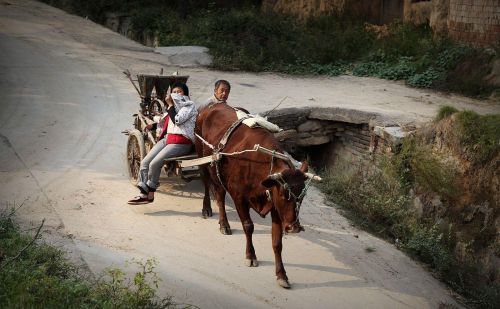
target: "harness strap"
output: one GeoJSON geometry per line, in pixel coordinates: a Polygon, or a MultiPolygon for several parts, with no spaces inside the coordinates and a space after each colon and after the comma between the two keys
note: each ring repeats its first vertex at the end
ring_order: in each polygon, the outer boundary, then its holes
{"type": "Polygon", "coordinates": [[[228,191],[223,182],[222,181],[220,171],[220,160],[216,160],[218,161],[215,161],[216,174],[221,185],[225,191],[228,191]]]}
{"type": "Polygon", "coordinates": [[[195,132],[195,136],[199,139],[206,145],[213,150],[214,148],[214,146],[212,145],[204,139],[199,135],[196,133],[195,132]]]}
{"type": "Polygon", "coordinates": [[[218,151],[222,150],[225,146],[230,136],[239,125],[246,119],[250,118],[251,117],[247,116],[245,117],[244,117],[235,121],[226,131],[219,143],[219,145],[217,149],[218,151]]]}

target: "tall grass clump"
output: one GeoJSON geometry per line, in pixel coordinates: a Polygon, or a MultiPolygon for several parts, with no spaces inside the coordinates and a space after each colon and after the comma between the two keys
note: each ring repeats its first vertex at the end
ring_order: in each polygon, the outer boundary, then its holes
{"type": "Polygon", "coordinates": [[[478,164],[487,161],[500,153],[500,114],[484,115],[480,115],[472,111],[463,111],[456,114],[456,122],[457,135],[469,158],[472,162],[478,164]]]}
{"type": "Polygon", "coordinates": [[[411,225],[410,221],[413,221],[409,204],[409,198],[404,183],[397,179],[393,178],[388,170],[380,169],[369,170],[362,164],[352,164],[346,161],[338,162],[335,167],[324,172],[321,188],[330,200],[336,204],[344,206],[350,211],[361,225],[370,230],[380,234],[385,234],[394,239],[399,238],[403,238],[406,232],[406,226],[411,225]]]}
{"type": "Polygon", "coordinates": [[[455,181],[457,173],[454,166],[448,163],[443,162],[432,150],[430,146],[425,144],[422,140],[416,137],[408,136],[396,151],[395,155],[390,160],[390,169],[393,177],[397,177],[404,183],[407,189],[417,184],[428,191],[437,193],[443,197],[450,198],[456,197],[458,193],[457,185],[455,181]]]}
{"type": "Polygon", "coordinates": [[[457,110],[456,108],[451,106],[446,105],[441,107],[440,108],[436,117],[435,116],[435,120],[436,122],[446,118],[458,112],[458,108],[457,110]]]}

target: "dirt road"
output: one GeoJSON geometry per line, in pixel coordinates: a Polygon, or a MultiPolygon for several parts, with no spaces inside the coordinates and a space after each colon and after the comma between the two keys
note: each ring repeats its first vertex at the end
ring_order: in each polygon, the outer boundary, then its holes
{"type": "Polygon", "coordinates": [[[322,195],[313,187],[306,196],[301,217],[307,232],[285,238],[283,257],[293,289],[285,291],[276,285],[270,235],[270,218],[262,219],[255,215],[255,245],[260,264],[257,268],[244,267],[244,236],[237,216],[229,200],[228,215],[235,235],[225,237],[219,233],[216,217],[206,220],[201,218],[201,185],[197,182],[186,184],[176,179],[164,179],[154,204],[132,207],[125,202],[138,192],[128,181],[125,160],[126,137],[119,132],[131,127],[132,116],[138,106],[137,94],[121,72],[126,68],[136,71],[155,73],[162,67],[191,75],[190,85],[195,101],[209,97],[214,79],[225,78],[233,82],[232,101],[253,111],[269,109],[285,95],[290,96],[284,107],[307,105],[351,107],[380,112],[401,121],[419,121],[432,118],[439,105],[451,103],[485,113],[498,111],[494,104],[410,89],[398,84],[375,79],[347,77],[329,78],[295,78],[266,74],[223,73],[200,68],[179,69],[168,65],[168,59],[91,22],[34,1],[0,0],[0,200],[2,209],[22,204],[17,216],[26,225],[38,225],[42,218],[46,218],[45,238],[71,251],[73,259],[80,259],[95,273],[110,265],[121,266],[126,259],[154,257],[159,261],[158,272],[162,278],[161,293],[173,295],[177,302],[188,303],[204,308],[434,308],[442,304],[456,304],[445,288],[420,266],[391,245],[353,227],[331,207],[325,206],[322,195]],[[368,254],[366,247],[376,250],[368,254]]]}

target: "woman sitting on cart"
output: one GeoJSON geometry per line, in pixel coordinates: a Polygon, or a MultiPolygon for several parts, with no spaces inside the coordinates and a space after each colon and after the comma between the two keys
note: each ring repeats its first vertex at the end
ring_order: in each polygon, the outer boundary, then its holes
{"type": "MultiPolygon", "coordinates": [[[[138,187],[141,194],[128,201],[128,203],[133,205],[153,202],[154,198],[154,193],[159,185],[159,178],[165,159],[185,155],[191,152],[193,146],[194,136],[194,130],[197,113],[197,109],[194,102],[189,99],[189,88],[183,83],[175,83],[172,87],[171,94],[166,96],[167,112],[162,131],[157,140],[159,140],[141,162],[140,166],[138,187]]],[[[152,129],[148,125],[147,129],[152,129]]]]}

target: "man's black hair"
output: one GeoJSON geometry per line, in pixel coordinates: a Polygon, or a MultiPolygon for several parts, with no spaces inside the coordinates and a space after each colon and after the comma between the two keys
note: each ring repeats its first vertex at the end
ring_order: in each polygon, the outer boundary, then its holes
{"type": "Polygon", "coordinates": [[[221,84],[225,84],[228,88],[229,90],[231,89],[231,85],[230,84],[227,80],[221,80],[223,79],[216,81],[215,84],[215,89],[218,89],[221,84]]]}
{"type": "Polygon", "coordinates": [[[177,87],[183,89],[184,94],[185,96],[189,96],[189,90],[186,84],[185,84],[181,82],[175,82],[171,87],[172,90],[177,87]]]}

